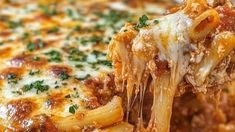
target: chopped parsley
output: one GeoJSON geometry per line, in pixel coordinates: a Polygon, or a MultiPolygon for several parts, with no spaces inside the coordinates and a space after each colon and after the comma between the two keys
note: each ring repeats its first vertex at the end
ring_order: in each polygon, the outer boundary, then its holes
{"type": "Polygon", "coordinates": [[[55,7],[49,6],[41,6],[42,11],[45,15],[50,16],[56,15],[57,14],[57,10],[56,12],[55,7]]]}
{"type": "Polygon", "coordinates": [[[21,21],[8,21],[8,27],[12,29],[18,28],[18,27],[22,26],[22,25],[21,21]]]}
{"type": "Polygon", "coordinates": [[[76,25],[78,26],[75,26],[74,30],[76,31],[80,31],[81,30],[81,26],[80,25],[76,25]]]}
{"type": "Polygon", "coordinates": [[[35,61],[39,61],[41,58],[38,56],[34,56],[33,59],[35,61]]]}
{"type": "Polygon", "coordinates": [[[96,58],[100,56],[106,56],[106,53],[101,52],[97,50],[95,50],[91,53],[93,54],[97,57],[96,58]]]}
{"type": "Polygon", "coordinates": [[[61,80],[63,81],[69,79],[71,77],[65,72],[63,72],[59,74],[60,81],[61,80]]]}
{"type": "Polygon", "coordinates": [[[13,94],[22,95],[22,92],[20,91],[12,91],[13,94]]]}
{"type": "Polygon", "coordinates": [[[94,43],[98,43],[102,41],[102,37],[100,36],[94,35],[90,37],[89,41],[94,43]]]}
{"type": "Polygon", "coordinates": [[[71,98],[70,94],[69,94],[64,97],[66,98],[71,98]]]}
{"type": "Polygon", "coordinates": [[[59,28],[58,27],[54,27],[50,29],[49,28],[48,33],[55,33],[59,31],[59,28]]]}
{"type": "Polygon", "coordinates": [[[88,43],[96,44],[102,42],[103,40],[104,39],[100,36],[94,35],[92,36],[84,38],[86,37],[84,37],[80,39],[80,43],[83,45],[86,45],[88,43]]]}
{"type": "Polygon", "coordinates": [[[139,19],[139,23],[138,21],[137,25],[135,25],[134,29],[138,31],[139,31],[140,28],[148,26],[147,22],[148,18],[146,15],[141,16],[139,19]]]}
{"type": "Polygon", "coordinates": [[[159,19],[158,21],[157,19],[153,21],[155,23],[153,24],[158,24],[159,23],[159,19]]]}
{"type": "Polygon", "coordinates": [[[78,109],[78,105],[73,105],[69,107],[69,112],[73,114],[75,114],[76,110],[78,109]]]}
{"type": "Polygon", "coordinates": [[[65,11],[68,16],[72,18],[73,18],[74,14],[72,9],[66,9],[65,11]]]}
{"type": "Polygon", "coordinates": [[[132,16],[133,15],[125,11],[113,10],[109,10],[111,11],[103,13],[101,12],[96,12],[95,15],[96,15],[100,18],[103,19],[103,22],[98,22],[95,26],[94,28],[97,30],[105,30],[107,26],[108,27],[110,27],[114,30],[112,32],[114,33],[119,30],[120,30],[120,28],[124,25],[126,21],[130,22],[134,21],[131,18],[132,16]]]}
{"type": "Polygon", "coordinates": [[[12,73],[8,73],[10,74],[7,74],[7,79],[9,84],[17,84],[18,82],[16,74],[12,73]]]}
{"type": "Polygon", "coordinates": [[[36,49],[36,45],[32,42],[29,42],[27,46],[27,49],[30,51],[34,51],[36,49]]]}
{"type": "Polygon", "coordinates": [[[78,64],[74,66],[77,68],[81,68],[85,67],[81,64],[78,64]]]}
{"type": "Polygon", "coordinates": [[[32,89],[36,89],[38,91],[36,92],[38,95],[39,92],[43,92],[48,90],[49,89],[49,85],[44,85],[43,82],[44,84],[44,80],[40,80],[42,81],[36,81],[30,84],[24,85],[22,89],[23,92],[26,92],[32,89]]]}
{"type": "Polygon", "coordinates": [[[22,35],[22,39],[25,40],[29,38],[30,34],[27,32],[26,32],[22,35]]]}
{"type": "Polygon", "coordinates": [[[86,61],[87,55],[83,52],[78,50],[80,49],[77,48],[70,48],[68,51],[69,56],[68,57],[70,61],[86,61]]]}
{"type": "Polygon", "coordinates": [[[30,70],[29,75],[33,76],[37,74],[40,74],[41,71],[38,69],[36,70],[30,70]]]}
{"type": "Polygon", "coordinates": [[[44,54],[47,55],[49,57],[48,61],[51,62],[61,62],[62,61],[61,57],[62,57],[60,52],[59,52],[55,50],[52,50],[44,54]]]}
{"type": "Polygon", "coordinates": [[[106,60],[100,60],[96,63],[100,64],[110,67],[112,67],[112,63],[110,61],[106,60]]]}
{"type": "Polygon", "coordinates": [[[39,41],[35,43],[30,41],[27,46],[27,49],[32,52],[33,51],[37,49],[42,49],[45,45],[42,40],[39,40],[39,41]]]}
{"type": "Polygon", "coordinates": [[[7,79],[15,79],[16,78],[16,74],[12,73],[11,73],[7,75],[7,79]]]}

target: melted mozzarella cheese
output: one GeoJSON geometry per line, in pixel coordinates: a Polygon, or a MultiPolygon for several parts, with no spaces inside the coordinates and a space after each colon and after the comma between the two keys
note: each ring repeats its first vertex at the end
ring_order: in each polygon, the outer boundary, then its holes
{"type": "MultiPolygon", "coordinates": [[[[152,78],[152,82],[150,86],[153,91],[154,98],[153,100],[152,113],[148,128],[151,131],[168,131],[169,129],[171,112],[174,95],[178,84],[180,82],[187,71],[190,59],[189,54],[186,54],[191,45],[188,33],[189,28],[192,24],[192,20],[186,15],[182,12],[178,12],[157,19],[152,21],[148,21],[148,26],[144,28],[141,28],[139,32],[130,43],[131,45],[131,49],[128,49],[129,44],[116,40],[119,36],[113,40],[110,46],[109,56],[114,59],[122,59],[117,61],[122,63],[122,70],[120,75],[124,83],[126,82],[127,94],[127,111],[131,111],[131,105],[135,100],[136,97],[132,97],[133,95],[137,96],[140,93],[140,109],[142,109],[144,94],[148,84],[149,78],[152,78]],[[158,60],[167,62],[170,69],[171,70],[158,76],[156,75],[155,71],[158,67],[155,63],[156,55],[158,60]],[[158,20],[158,23],[154,22],[158,20]]],[[[129,35],[128,29],[123,28],[121,31],[127,30],[127,35],[129,35]]],[[[127,37],[124,32],[122,37],[127,37]]],[[[138,122],[140,126],[143,122],[138,122]]]]}

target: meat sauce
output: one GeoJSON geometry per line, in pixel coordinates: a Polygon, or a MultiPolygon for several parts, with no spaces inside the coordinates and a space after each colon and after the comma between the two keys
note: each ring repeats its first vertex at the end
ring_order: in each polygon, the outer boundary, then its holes
{"type": "Polygon", "coordinates": [[[230,10],[232,9],[226,6],[221,6],[216,9],[219,13],[220,19],[221,20],[219,24],[219,28],[218,26],[219,31],[228,31],[235,32],[235,23],[234,25],[235,19],[235,10],[230,10]]]}

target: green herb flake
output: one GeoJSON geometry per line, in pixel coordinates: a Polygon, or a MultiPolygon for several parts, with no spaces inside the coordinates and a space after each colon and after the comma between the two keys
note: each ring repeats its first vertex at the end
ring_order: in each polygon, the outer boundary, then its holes
{"type": "Polygon", "coordinates": [[[59,28],[58,27],[55,27],[51,28],[49,31],[48,29],[48,33],[55,33],[59,31],[59,28]]]}
{"type": "Polygon", "coordinates": [[[22,39],[25,40],[29,38],[30,34],[27,32],[26,32],[22,35],[22,39]]]}
{"type": "Polygon", "coordinates": [[[75,114],[75,113],[78,108],[78,106],[77,105],[73,105],[69,107],[69,112],[73,114],[75,114]]]}
{"type": "Polygon", "coordinates": [[[7,75],[7,79],[9,84],[17,84],[18,82],[16,74],[12,73],[8,74],[7,75]]]}
{"type": "Polygon", "coordinates": [[[81,27],[82,26],[78,25],[76,26],[75,26],[74,30],[77,31],[81,31],[81,27]]]}
{"type": "Polygon", "coordinates": [[[66,98],[71,98],[71,95],[69,94],[64,97],[66,98]]]}
{"type": "Polygon", "coordinates": [[[81,64],[78,64],[74,66],[77,68],[81,68],[85,67],[81,64]]]}
{"type": "Polygon", "coordinates": [[[36,44],[32,42],[29,42],[27,46],[27,49],[30,51],[34,51],[36,48],[36,44]]]}
{"type": "Polygon", "coordinates": [[[96,58],[100,56],[106,56],[106,53],[100,52],[102,51],[95,50],[91,53],[93,54],[97,57],[96,58]]]}
{"type": "Polygon", "coordinates": [[[39,61],[41,58],[38,56],[34,56],[33,59],[35,61],[39,61]]]}
{"type": "Polygon", "coordinates": [[[98,64],[106,65],[104,66],[112,67],[112,63],[110,61],[106,60],[100,60],[99,59],[98,64]]]}
{"type": "Polygon", "coordinates": [[[28,85],[24,85],[22,89],[23,92],[26,92],[32,89],[32,87],[31,86],[27,84],[28,85]]]}
{"type": "Polygon", "coordinates": [[[20,91],[12,91],[13,94],[22,95],[22,92],[20,91]]]}
{"type": "Polygon", "coordinates": [[[98,43],[102,41],[103,40],[101,36],[94,35],[90,37],[89,41],[94,43],[98,43]]]}
{"type": "Polygon", "coordinates": [[[65,72],[63,72],[59,74],[60,81],[61,80],[63,81],[69,79],[71,77],[65,72]]]}
{"type": "Polygon", "coordinates": [[[86,45],[87,43],[98,44],[96,43],[100,43],[104,40],[103,39],[101,36],[93,35],[89,37],[84,38],[86,37],[84,37],[80,38],[80,42],[82,45],[86,45]]]}
{"type": "Polygon", "coordinates": [[[8,26],[9,28],[14,29],[22,26],[22,23],[19,21],[8,21],[8,26]]]}
{"type": "Polygon", "coordinates": [[[47,15],[48,16],[53,16],[57,14],[57,10],[56,12],[55,7],[45,6],[41,6],[41,7],[43,14],[47,15]]]}
{"type": "Polygon", "coordinates": [[[148,18],[146,15],[141,16],[139,19],[139,23],[138,21],[137,25],[135,25],[134,29],[138,31],[139,31],[140,28],[148,26],[147,22],[148,18]]]}
{"type": "Polygon", "coordinates": [[[39,40],[36,42],[35,43],[30,41],[27,45],[27,49],[32,52],[33,51],[37,49],[42,49],[45,45],[42,40],[39,40]]]}
{"type": "Polygon", "coordinates": [[[87,55],[83,52],[78,50],[80,49],[77,48],[70,48],[68,51],[69,56],[68,57],[69,60],[72,61],[86,61],[87,57],[87,55]]]}
{"type": "Polygon", "coordinates": [[[52,50],[44,54],[47,55],[49,57],[48,61],[51,62],[61,62],[62,61],[61,57],[62,57],[60,52],[59,52],[55,50],[52,50]]]}
{"type": "Polygon", "coordinates": [[[49,85],[44,85],[43,82],[44,84],[44,80],[40,80],[42,81],[36,81],[30,84],[27,84],[23,86],[22,91],[25,92],[26,92],[32,89],[36,89],[38,91],[36,92],[38,95],[39,92],[43,92],[48,90],[49,89],[49,85]]]}
{"type": "Polygon", "coordinates": [[[29,75],[34,76],[35,75],[40,74],[41,71],[38,69],[36,70],[30,70],[29,75]]]}
{"type": "Polygon", "coordinates": [[[74,14],[72,9],[66,9],[65,11],[68,16],[72,18],[73,18],[74,14]]]}
{"type": "Polygon", "coordinates": [[[16,74],[12,73],[8,74],[7,75],[7,79],[16,79],[16,74]]]}
{"type": "Polygon", "coordinates": [[[158,24],[159,23],[159,19],[158,21],[157,19],[153,21],[155,23],[153,24],[158,24]]]}

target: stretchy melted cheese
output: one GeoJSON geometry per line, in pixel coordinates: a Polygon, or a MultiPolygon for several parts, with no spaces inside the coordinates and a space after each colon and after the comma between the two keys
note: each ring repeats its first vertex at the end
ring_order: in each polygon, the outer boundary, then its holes
{"type": "Polygon", "coordinates": [[[215,76],[220,76],[227,77],[228,73],[219,74],[219,72],[214,75],[210,75],[214,70],[217,71],[216,67],[221,67],[225,70],[229,64],[229,54],[234,48],[235,36],[233,31],[219,31],[219,22],[223,23],[223,20],[220,20],[218,12],[214,9],[210,9],[203,0],[197,1],[189,0],[183,9],[171,14],[152,20],[148,20],[148,17],[144,15],[141,17],[136,25],[127,24],[113,39],[109,48],[109,57],[113,62],[115,68],[116,82],[118,88],[119,86],[122,90],[126,89],[127,95],[127,116],[132,110],[137,101],[139,118],[138,129],[143,130],[142,110],[145,105],[143,102],[146,90],[150,90],[154,96],[153,99],[152,111],[150,120],[146,129],[148,131],[166,132],[170,130],[170,121],[171,117],[173,100],[177,89],[180,90],[179,83],[187,83],[196,91],[198,91],[206,93],[209,86],[218,86],[219,82],[222,84],[227,80],[219,81],[212,77],[215,76]],[[195,58],[199,58],[200,56],[202,58],[195,62],[195,58]],[[206,73],[203,72],[204,69],[208,69],[206,73]],[[223,42],[218,39],[219,37],[223,42]]]}

